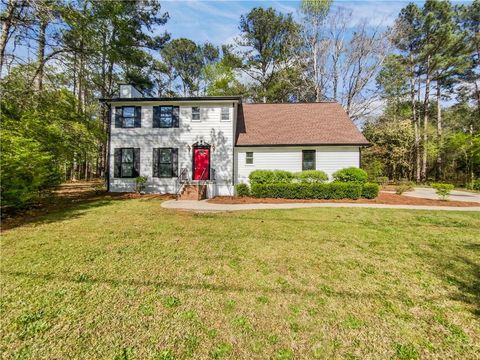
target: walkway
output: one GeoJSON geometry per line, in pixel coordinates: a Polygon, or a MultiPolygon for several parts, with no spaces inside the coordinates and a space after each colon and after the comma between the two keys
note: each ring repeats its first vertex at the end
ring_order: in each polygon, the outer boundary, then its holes
{"type": "Polygon", "coordinates": [[[348,203],[299,203],[267,204],[220,204],[210,203],[205,200],[200,201],[182,200],[171,200],[162,202],[161,207],[172,209],[187,210],[198,212],[214,212],[227,211],[250,210],[279,209],[314,208],[366,208],[401,209],[430,210],[453,211],[480,211],[480,206],[476,207],[461,207],[439,206],[402,205],[376,204],[348,203]]]}
{"type": "MultiPolygon", "coordinates": [[[[474,202],[480,202],[480,193],[467,192],[465,191],[453,190],[447,200],[457,201],[474,202]]],[[[431,188],[414,188],[414,190],[405,193],[402,195],[418,198],[430,199],[437,200],[441,198],[436,194],[435,189],[431,188]]]]}

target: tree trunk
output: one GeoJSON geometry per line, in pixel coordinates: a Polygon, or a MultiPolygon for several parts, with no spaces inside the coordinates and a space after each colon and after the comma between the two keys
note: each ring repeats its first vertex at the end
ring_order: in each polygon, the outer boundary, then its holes
{"type": "Polygon", "coordinates": [[[14,22],[15,12],[16,6],[23,6],[23,1],[20,5],[17,0],[10,0],[8,3],[7,8],[3,17],[2,22],[2,29],[0,39],[0,75],[1,77],[4,61],[5,63],[5,52],[7,44],[14,22]]]}
{"type": "Polygon", "coordinates": [[[441,85],[439,80],[437,80],[437,89],[436,87],[437,92],[436,96],[437,98],[437,132],[438,150],[437,161],[436,159],[437,167],[436,172],[437,176],[437,180],[441,179],[443,174],[442,169],[443,161],[442,157],[443,145],[443,131],[442,127],[441,98],[441,85]]]}
{"type": "Polygon", "coordinates": [[[44,70],[45,60],[46,31],[48,25],[48,21],[43,17],[41,17],[39,29],[39,34],[37,54],[37,70],[36,75],[34,81],[36,91],[41,91],[43,87],[44,70]]]}
{"type": "Polygon", "coordinates": [[[336,57],[334,57],[333,62],[333,86],[332,84],[333,90],[333,100],[337,101],[338,83],[338,76],[339,78],[338,71],[338,66],[337,62],[338,58],[336,57]]]}
{"type": "Polygon", "coordinates": [[[470,184],[473,185],[475,178],[474,174],[473,161],[474,154],[473,147],[473,141],[474,135],[473,124],[470,124],[469,130],[470,136],[470,147],[471,151],[470,162],[470,184]]]}
{"type": "Polygon", "coordinates": [[[316,102],[320,102],[321,100],[321,90],[319,82],[320,82],[319,78],[318,59],[318,43],[315,38],[315,42],[313,46],[313,57],[314,65],[313,63],[314,69],[315,89],[316,102]]]}
{"type": "Polygon", "coordinates": [[[417,183],[421,182],[420,165],[420,141],[419,124],[419,120],[417,117],[416,111],[415,90],[415,82],[413,64],[413,56],[410,56],[410,60],[412,64],[410,83],[411,106],[412,114],[412,122],[414,127],[415,141],[414,139],[415,155],[416,160],[415,165],[415,178],[417,183]]]}
{"type": "Polygon", "coordinates": [[[424,183],[427,179],[427,175],[428,148],[428,133],[429,111],[430,84],[430,76],[428,71],[430,59],[428,56],[427,61],[427,73],[425,81],[425,89],[424,108],[423,139],[423,149],[422,170],[421,179],[424,183]]]}
{"type": "Polygon", "coordinates": [[[77,165],[76,158],[76,154],[74,153],[73,159],[72,170],[72,174],[71,179],[72,181],[76,181],[76,169],[77,165]]]}
{"type": "Polygon", "coordinates": [[[87,155],[85,152],[85,165],[84,172],[85,180],[88,181],[88,163],[89,165],[87,155]]]}

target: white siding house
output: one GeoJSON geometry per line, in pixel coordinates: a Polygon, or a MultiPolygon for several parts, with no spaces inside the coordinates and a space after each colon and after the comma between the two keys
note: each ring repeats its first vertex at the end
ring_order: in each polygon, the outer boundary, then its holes
{"type": "MultiPolygon", "coordinates": [[[[195,144],[201,143],[211,145],[210,166],[215,173],[215,187],[210,181],[209,192],[210,196],[219,195],[233,195],[233,171],[234,139],[236,111],[238,100],[221,100],[195,102],[179,101],[151,101],[143,102],[139,101],[131,102],[127,100],[112,104],[109,149],[109,174],[115,174],[115,149],[132,148],[140,148],[140,158],[139,175],[147,177],[146,191],[154,193],[176,193],[179,189],[178,177],[155,177],[153,173],[153,148],[171,148],[178,149],[178,176],[185,168],[187,178],[192,178],[192,158],[195,144]],[[179,128],[153,128],[153,106],[179,106],[179,128]],[[115,126],[116,109],[130,106],[141,107],[141,128],[124,128],[115,126]],[[192,120],[192,109],[197,107],[200,111],[200,120],[192,120]],[[228,120],[225,116],[225,110],[228,110],[228,120]],[[224,112],[222,121],[222,108],[224,112]]],[[[109,191],[116,192],[123,192],[134,191],[135,185],[135,177],[130,178],[110,176],[109,191]]]]}
{"type": "Polygon", "coordinates": [[[250,172],[254,170],[285,170],[296,172],[308,169],[324,170],[330,178],[334,172],[345,167],[360,166],[360,148],[369,144],[337,103],[282,104],[243,104],[240,97],[147,98],[131,85],[121,84],[120,97],[100,100],[108,106],[111,115],[110,120],[108,150],[108,190],[114,192],[129,192],[135,190],[135,181],[138,176],[147,177],[146,192],[178,194],[185,184],[207,184],[207,196],[234,196],[234,184],[247,183],[250,172]]]}
{"type": "Polygon", "coordinates": [[[303,151],[311,150],[315,151],[315,170],[323,170],[332,180],[332,174],[336,171],[348,167],[360,167],[360,151],[358,146],[318,146],[314,147],[310,146],[292,147],[279,146],[277,147],[236,147],[236,177],[237,183],[249,183],[248,177],[251,172],[255,170],[286,170],[292,172],[298,172],[302,171],[303,157],[303,151]],[[249,153],[250,163],[247,163],[246,158],[247,153],[249,153]]]}

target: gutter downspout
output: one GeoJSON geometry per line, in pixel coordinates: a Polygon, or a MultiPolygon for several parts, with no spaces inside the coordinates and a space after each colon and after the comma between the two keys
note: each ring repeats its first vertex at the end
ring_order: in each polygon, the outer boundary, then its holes
{"type": "Polygon", "coordinates": [[[104,103],[107,107],[108,108],[107,115],[108,118],[107,123],[108,128],[107,129],[107,146],[106,157],[107,155],[105,172],[106,184],[107,192],[110,192],[110,159],[111,137],[111,105],[108,103],[104,103]]]}

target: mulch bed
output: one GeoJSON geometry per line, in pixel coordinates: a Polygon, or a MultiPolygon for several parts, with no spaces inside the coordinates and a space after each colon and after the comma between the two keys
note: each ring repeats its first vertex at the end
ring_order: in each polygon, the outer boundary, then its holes
{"type": "Polygon", "coordinates": [[[389,193],[381,192],[376,199],[363,199],[353,200],[349,199],[337,200],[314,200],[266,198],[240,197],[216,197],[207,201],[209,202],[219,204],[240,204],[263,203],[354,203],[377,204],[406,205],[416,205],[439,206],[468,207],[473,207],[480,206],[480,203],[474,202],[450,201],[435,200],[416,198],[389,193]]]}

